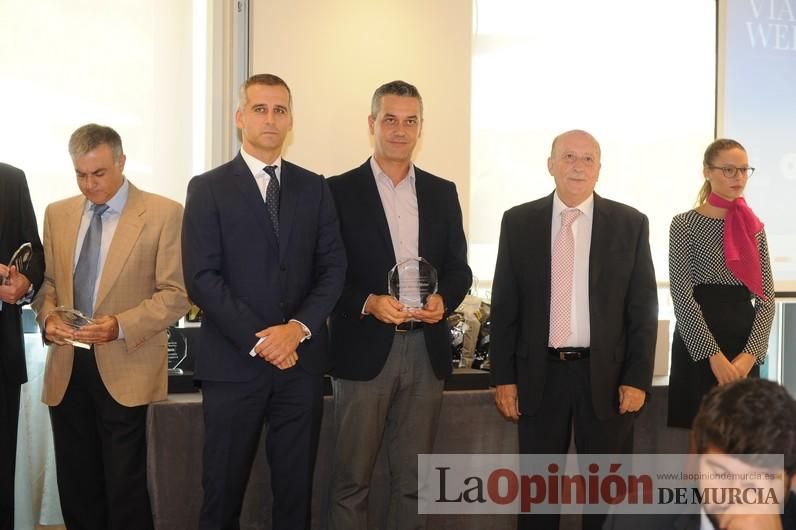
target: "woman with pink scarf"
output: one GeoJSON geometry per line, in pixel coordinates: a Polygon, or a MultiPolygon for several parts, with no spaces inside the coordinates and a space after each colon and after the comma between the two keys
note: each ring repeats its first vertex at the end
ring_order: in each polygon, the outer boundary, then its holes
{"type": "Polygon", "coordinates": [[[704,184],[699,194],[696,208],[673,217],[670,230],[670,289],[677,322],[673,338],[669,391],[668,426],[690,428],[702,398],[712,387],[745,377],[756,377],[767,353],[768,339],[774,314],[774,291],[764,226],[745,202],[743,196],[746,185],[754,170],[749,164],[746,149],[735,140],[719,139],[708,146],[703,159],[704,184]]]}

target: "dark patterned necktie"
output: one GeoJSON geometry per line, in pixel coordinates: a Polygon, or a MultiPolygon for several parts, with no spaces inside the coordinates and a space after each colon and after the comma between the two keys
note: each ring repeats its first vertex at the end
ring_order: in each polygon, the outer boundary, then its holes
{"type": "Polygon", "coordinates": [[[90,208],[94,211],[89,226],[84,238],[80,253],[73,277],[74,301],[74,307],[87,316],[93,316],[93,297],[98,275],[100,250],[102,237],[102,215],[109,207],[105,204],[95,205],[90,208]]]}
{"type": "Polygon", "coordinates": [[[276,175],[276,166],[269,165],[264,168],[264,170],[270,177],[269,182],[267,186],[265,204],[276,236],[279,237],[279,209],[280,185],[276,175]]]}

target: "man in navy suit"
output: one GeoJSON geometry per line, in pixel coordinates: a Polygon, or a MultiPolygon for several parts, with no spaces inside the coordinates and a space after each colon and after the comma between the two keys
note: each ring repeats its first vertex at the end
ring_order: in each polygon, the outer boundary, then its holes
{"type": "MultiPolygon", "coordinates": [[[[503,215],[492,295],[490,356],[498,410],[507,418],[518,423],[520,452],[524,454],[567,454],[573,424],[576,449],[582,453],[632,453],[633,413],[642,408],[651,385],[657,326],[657,293],[648,237],[648,219],[632,207],[602,198],[594,192],[601,165],[600,146],[591,134],[576,129],[562,134],[554,139],[547,167],[555,182],[555,191],[546,197],[511,208],[503,215]]],[[[521,517],[519,528],[554,529],[558,527],[558,515],[521,517]]],[[[584,516],[584,529],[600,528],[603,516],[584,516]]]]}
{"type": "Polygon", "coordinates": [[[334,203],[324,178],[280,158],[286,136],[292,127],[292,102],[288,85],[276,75],[263,74],[250,77],[242,86],[236,120],[244,141],[239,155],[230,162],[192,179],[188,187],[183,228],[183,269],[189,296],[204,311],[200,339],[196,343],[195,378],[202,386],[205,433],[203,480],[204,495],[199,528],[203,530],[239,528],[241,505],[264,422],[268,424],[266,448],[274,497],[272,523],[274,530],[298,530],[310,527],[310,499],[322,410],[322,375],[328,369],[326,320],[342,290],[346,264],[334,203]]]}
{"type": "Polygon", "coordinates": [[[331,318],[335,412],[335,454],[329,504],[329,530],[364,530],[375,527],[396,528],[425,528],[425,519],[417,514],[418,454],[432,452],[445,378],[452,372],[451,349],[446,317],[460,304],[471,284],[472,276],[466,261],[466,243],[462,223],[462,216],[455,185],[415,167],[410,159],[422,128],[422,100],[417,88],[407,82],[395,81],[381,86],[373,95],[368,123],[374,140],[374,155],[360,167],[328,180],[338,209],[348,260],[345,290],[331,318]],[[418,256],[426,260],[438,270],[438,292],[429,296],[424,308],[411,310],[388,294],[387,275],[395,264],[418,256]],[[391,480],[390,507],[385,522],[383,514],[371,514],[368,522],[367,504],[370,480],[378,451],[383,443],[388,446],[391,480]]]}
{"type": "Polygon", "coordinates": [[[27,381],[24,344],[21,321],[21,302],[27,297],[28,301],[43,282],[44,264],[43,251],[36,220],[24,172],[7,164],[0,164],[0,530],[11,530],[14,525],[14,481],[19,410],[21,385],[27,381]],[[19,246],[28,242],[32,243],[33,257],[27,269],[22,271],[7,267],[12,256],[19,246]]]}

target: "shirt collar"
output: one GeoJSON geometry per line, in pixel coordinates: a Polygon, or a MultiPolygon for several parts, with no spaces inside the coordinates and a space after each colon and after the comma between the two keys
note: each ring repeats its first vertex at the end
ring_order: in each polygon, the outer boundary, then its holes
{"type": "Polygon", "coordinates": [[[268,165],[276,166],[276,171],[277,179],[281,181],[281,166],[282,160],[281,156],[277,157],[271,164],[267,164],[248,153],[241,146],[240,153],[244,161],[251,172],[252,176],[256,177],[260,174],[264,174],[264,167],[268,165]]]}
{"type": "MultiPolygon", "coordinates": [[[[108,207],[108,211],[115,213],[120,214],[124,208],[128,199],[129,193],[129,181],[124,177],[123,183],[111,199],[110,199],[105,203],[108,207]]],[[[87,200],[85,208],[87,212],[90,210],[93,204],[92,202],[87,200]]]]}
{"type": "MultiPolygon", "coordinates": [[[[575,207],[576,209],[580,210],[583,215],[590,219],[593,218],[594,202],[594,193],[590,193],[589,197],[575,207]]],[[[555,191],[553,201],[553,219],[558,218],[563,210],[570,208],[562,202],[557,193],[555,191]]]]}
{"type": "MultiPolygon", "coordinates": [[[[374,156],[370,156],[370,166],[375,178],[377,182],[382,181],[388,183],[392,187],[394,187],[390,178],[381,168],[376,161],[374,156]]],[[[415,168],[411,160],[410,162],[407,176],[407,180],[414,189],[415,183],[415,168]]]]}

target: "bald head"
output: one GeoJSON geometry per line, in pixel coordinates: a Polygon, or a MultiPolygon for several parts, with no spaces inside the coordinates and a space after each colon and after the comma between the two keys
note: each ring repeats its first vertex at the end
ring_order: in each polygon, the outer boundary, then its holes
{"type": "Polygon", "coordinates": [[[551,157],[553,157],[555,153],[556,147],[560,140],[573,136],[577,136],[581,137],[590,141],[594,144],[594,148],[598,158],[601,156],[600,146],[596,139],[589,133],[585,131],[575,129],[577,130],[572,130],[562,133],[555,137],[552,143],[551,150],[551,157]]]}
{"type": "Polygon", "coordinates": [[[573,130],[558,135],[552,143],[551,154],[548,160],[548,171],[554,178],[556,185],[556,192],[561,201],[569,207],[576,207],[591,196],[593,192],[598,179],[601,165],[600,160],[601,154],[599,145],[595,138],[587,132],[580,130],[573,130]]]}

